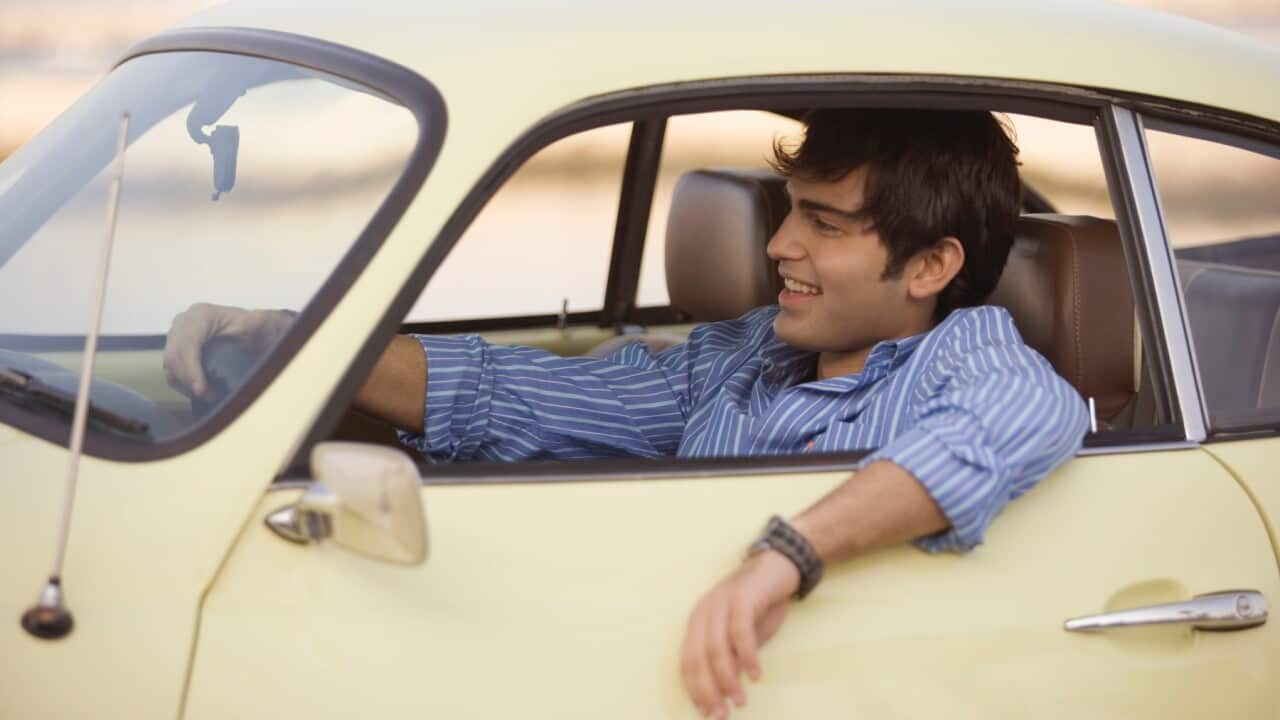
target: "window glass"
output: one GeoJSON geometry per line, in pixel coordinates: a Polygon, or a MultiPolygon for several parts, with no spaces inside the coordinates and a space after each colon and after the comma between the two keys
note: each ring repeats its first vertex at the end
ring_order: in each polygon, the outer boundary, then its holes
{"type": "Polygon", "coordinates": [[[412,322],[534,315],[558,313],[566,301],[569,312],[599,310],[603,304],[631,124],[616,124],[576,134],[545,147],[526,162],[485,205],[437,271],[405,320],[412,322]]]}
{"type": "Polygon", "coordinates": [[[1019,149],[1020,173],[1026,188],[1045,198],[1057,213],[1115,219],[1093,127],[1020,114],[1008,114],[1003,116],[1012,127],[1015,141],[1019,149]]]}
{"type": "Polygon", "coordinates": [[[1175,253],[1203,390],[1212,425],[1219,429],[1256,423],[1280,410],[1280,158],[1280,148],[1234,143],[1228,138],[1207,139],[1157,130],[1147,130],[1147,141],[1165,223],[1175,253]]]}
{"type": "MultiPolygon", "coordinates": [[[[146,430],[124,432],[150,441],[166,440],[196,423],[214,404],[198,412],[166,384],[160,350],[174,317],[197,301],[249,308],[301,309],[308,303],[362,231],[403,170],[419,134],[413,113],[373,90],[326,74],[277,62],[222,53],[187,52],[147,55],[120,66],[45,132],[1,164],[0,168],[0,366],[21,371],[74,396],[107,225],[107,205],[122,118],[128,114],[128,137],[101,330],[104,338],[91,398],[102,410],[145,423],[146,430]]],[[[249,375],[224,376],[225,401],[249,375]]],[[[120,425],[93,415],[92,429],[124,431],[120,425]]]]}

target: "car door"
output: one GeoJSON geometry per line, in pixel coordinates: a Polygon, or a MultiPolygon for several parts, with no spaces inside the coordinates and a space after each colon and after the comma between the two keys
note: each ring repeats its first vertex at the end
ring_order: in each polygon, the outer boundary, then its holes
{"type": "MultiPolygon", "coordinates": [[[[769,515],[797,513],[849,475],[852,457],[737,460],[423,467],[421,497],[429,528],[430,556],[414,568],[380,563],[325,543],[304,546],[287,542],[267,528],[266,515],[297,500],[306,478],[276,484],[261,500],[205,598],[185,706],[186,717],[312,715],[330,717],[363,716],[695,717],[679,681],[678,654],[685,620],[696,599],[740,561],[744,547],[769,515]]],[[[1202,594],[1251,590],[1273,599],[1280,590],[1280,574],[1265,523],[1252,496],[1214,454],[1199,445],[1198,396],[1175,295],[1166,296],[1174,275],[1167,248],[1142,220],[1155,209],[1155,198],[1140,189],[1145,160],[1133,116],[1112,107],[1098,122],[1117,163],[1110,169],[1113,191],[1125,199],[1121,225],[1152,274],[1149,323],[1169,344],[1147,350],[1166,378],[1160,391],[1177,421],[1170,432],[1113,436],[1085,450],[1004,511],[981,547],[966,556],[926,554],[906,545],[835,566],[813,596],[794,605],[783,628],[762,652],[763,680],[750,687],[742,717],[959,716],[1149,717],[1271,716],[1280,706],[1273,682],[1280,645],[1274,623],[1234,632],[1202,632],[1177,623],[1083,633],[1065,631],[1067,619],[1188,601],[1202,594]]]]}
{"type": "MultiPolygon", "coordinates": [[[[467,482],[426,476],[422,496],[430,528],[431,556],[420,568],[384,564],[328,546],[297,546],[269,532],[264,515],[296,499],[296,489],[267,493],[205,600],[187,707],[188,717],[361,716],[695,717],[678,680],[678,651],[685,618],[699,594],[734,567],[763,517],[798,511],[845,477],[845,472],[754,472],[744,466],[708,476],[632,477],[632,473],[584,472],[567,482],[467,482]]],[[[1062,623],[1071,617],[1189,599],[1203,593],[1249,587],[1275,598],[1280,582],[1264,524],[1241,486],[1206,451],[1191,449],[1080,456],[1001,516],[983,547],[968,556],[927,555],[909,547],[883,551],[833,569],[820,590],[794,608],[783,629],[762,653],[764,680],[749,689],[745,717],[846,717],[855,712],[907,718],[940,712],[975,717],[1057,716],[1130,717],[1266,716],[1274,711],[1275,624],[1233,633],[1197,633],[1184,626],[1152,627],[1085,635],[1064,632],[1062,623]]]]}
{"type": "Polygon", "coordinates": [[[351,330],[336,307],[429,171],[444,124],[435,90],[420,77],[354,51],[275,33],[215,32],[173,35],[138,48],[58,121],[0,165],[0,361],[7,372],[0,409],[0,616],[0,718],[172,717],[179,713],[195,638],[200,599],[255,504],[317,412],[316,382],[335,382],[369,328],[351,330]],[[183,307],[218,300],[254,307],[286,307],[299,312],[286,333],[235,374],[221,376],[222,397],[207,396],[203,410],[167,385],[164,365],[165,333],[183,307]],[[82,455],[69,449],[71,412],[93,317],[102,319],[82,455]],[[29,632],[20,622],[52,573],[59,581],[73,624],[64,634],[29,632]],[[356,128],[372,140],[351,156],[318,152],[316,141],[356,128]],[[16,385],[26,375],[39,383],[16,385]],[[105,301],[92,293],[105,285],[105,301]]]}
{"type": "Polygon", "coordinates": [[[1242,133],[1237,129],[1158,114],[1145,117],[1145,133],[1168,240],[1175,253],[1182,302],[1195,357],[1210,440],[1204,448],[1237,477],[1259,505],[1274,537],[1280,512],[1280,476],[1274,465],[1280,454],[1280,318],[1280,166],[1280,135],[1272,131],[1268,137],[1242,133]]]}

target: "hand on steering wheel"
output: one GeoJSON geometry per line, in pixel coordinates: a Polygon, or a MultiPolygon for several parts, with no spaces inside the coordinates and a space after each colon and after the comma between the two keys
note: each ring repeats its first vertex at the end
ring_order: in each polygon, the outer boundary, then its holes
{"type": "Polygon", "coordinates": [[[202,303],[197,303],[175,317],[164,347],[164,368],[168,385],[192,399],[192,411],[199,417],[205,415],[243,383],[265,353],[284,333],[293,321],[294,313],[281,310],[252,310],[202,303]]]}

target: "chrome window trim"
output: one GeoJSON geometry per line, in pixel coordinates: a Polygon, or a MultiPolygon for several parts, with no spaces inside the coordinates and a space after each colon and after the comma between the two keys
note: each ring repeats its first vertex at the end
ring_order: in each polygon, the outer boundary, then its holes
{"type": "Polygon", "coordinates": [[[1150,290],[1150,300],[1155,303],[1154,318],[1163,341],[1171,374],[1168,379],[1186,440],[1197,444],[1207,437],[1206,412],[1186,318],[1184,300],[1155,185],[1141,117],[1133,111],[1116,105],[1109,105],[1101,110],[1100,119],[1104,130],[1111,138],[1120,161],[1116,167],[1121,192],[1126,192],[1131,224],[1137,234],[1136,250],[1140,253],[1140,267],[1145,268],[1150,290]]]}
{"type": "Polygon", "coordinates": [[[1139,443],[1124,445],[1089,447],[1084,447],[1076,453],[1075,457],[1098,456],[1186,450],[1192,450],[1200,447],[1199,442],[1188,440],[1174,441],[1139,443]]]}

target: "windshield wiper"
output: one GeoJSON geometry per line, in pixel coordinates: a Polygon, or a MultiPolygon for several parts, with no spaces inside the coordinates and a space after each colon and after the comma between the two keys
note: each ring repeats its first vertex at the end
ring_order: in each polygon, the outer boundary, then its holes
{"type": "MultiPolygon", "coordinates": [[[[44,407],[51,408],[68,417],[73,416],[76,400],[75,395],[49,385],[38,378],[16,369],[0,367],[0,395],[6,395],[18,399],[36,403],[44,407]]],[[[150,425],[144,421],[120,415],[90,403],[88,409],[88,417],[105,426],[136,435],[147,435],[150,425]]]]}

